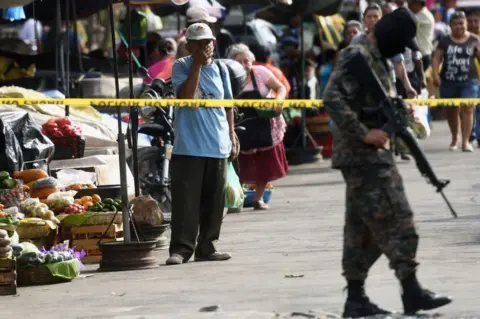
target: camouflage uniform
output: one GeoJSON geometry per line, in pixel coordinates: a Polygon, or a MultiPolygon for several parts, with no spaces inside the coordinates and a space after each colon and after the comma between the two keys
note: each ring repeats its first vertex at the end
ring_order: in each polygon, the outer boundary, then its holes
{"type": "Polygon", "coordinates": [[[346,199],[346,211],[344,232],[343,265],[343,274],[347,280],[365,280],[369,269],[382,254],[386,255],[390,261],[390,265],[400,280],[405,278],[414,272],[418,264],[415,259],[418,243],[418,239],[413,220],[413,213],[406,197],[401,177],[395,165],[394,158],[389,145],[385,145],[383,149],[378,149],[364,143],[363,139],[371,128],[379,128],[378,124],[370,123],[368,118],[363,118],[361,110],[365,107],[374,107],[378,105],[368,93],[368,88],[363,86],[360,79],[355,78],[347,71],[346,64],[352,56],[359,53],[364,56],[391,96],[396,96],[395,86],[390,75],[389,62],[383,58],[377,48],[370,43],[365,34],[358,43],[343,50],[325,92],[324,101],[326,109],[337,128],[334,133],[334,148],[332,160],[333,168],[340,169],[347,184],[346,199]]]}

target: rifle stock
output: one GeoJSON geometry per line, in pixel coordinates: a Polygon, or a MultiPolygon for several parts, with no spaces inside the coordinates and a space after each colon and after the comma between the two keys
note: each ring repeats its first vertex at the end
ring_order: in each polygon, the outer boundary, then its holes
{"type": "Polygon", "coordinates": [[[384,124],[382,129],[390,135],[394,135],[404,141],[415,161],[418,169],[423,177],[431,184],[435,187],[437,192],[441,194],[448,206],[453,216],[457,219],[457,214],[444,194],[443,189],[451,182],[448,180],[443,180],[438,178],[421,148],[413,135],[408,128],[408,115],[406,105],[402,99],[398,97],[393,98],[388,95],[376,74],[371,69],[364,57],[359,52],[351,59],[347,65],[348,70],[357,78],[360,79],[362,84],[373,98],[379,103],[380,107],[365,110],[367,114],[375,114],[384,124]]]}

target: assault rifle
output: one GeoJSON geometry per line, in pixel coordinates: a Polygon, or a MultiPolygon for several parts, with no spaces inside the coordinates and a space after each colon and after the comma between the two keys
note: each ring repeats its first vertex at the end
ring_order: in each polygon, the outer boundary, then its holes
{"type": "Polygon", "coordinates": [[[440,193],[448,206],[454,218],[457,218],[457,214],[443,192],[443,190],[450,182],[450,180],[444,180],[437,177],[420,146],[415,138],[409,130],[408,113],[405,101],[400,97],[391,98],[385,91],[380,80],[370,67],[362,54],[357,54],[347,65],[348,70],[360,81],[363,88],[371,94],[375,101],[379,101],[379,107],[364,110],[366,116],[373,117],[377,117],[380,122],[385,124],[380,128],[391,136],[394,135],[404,141],[415,160],[418,169],[423,177],[431,184],[435,187],[437,192],[440,193]]]}

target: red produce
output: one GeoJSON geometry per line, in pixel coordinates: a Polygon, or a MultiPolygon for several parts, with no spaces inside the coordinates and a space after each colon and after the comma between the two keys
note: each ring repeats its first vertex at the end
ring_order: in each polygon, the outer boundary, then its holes
{"type": "Polygon", "coordinates": [[[59,127],[62,128],[68,125],[71,125],[72,124],[68,117],[64,117],[56,119],[56,122],[59,127]]]}
{"type": "Polygon", "coordinates": [[[58,129],[54,129],[50,132],[48,133],[50,133],[49,136],[56,137],[62,137],[65,135],[58,129]]]}

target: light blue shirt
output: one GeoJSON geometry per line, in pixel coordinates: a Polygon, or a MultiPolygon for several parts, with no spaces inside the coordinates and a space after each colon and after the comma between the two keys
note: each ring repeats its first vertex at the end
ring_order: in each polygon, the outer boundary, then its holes
{"type": "MultiPolygon", "coordinates": [[[[175,133],[175,138],[173,150],[173,154],[180,155],[215,158],[229,158],[232,147],[229,134],[229,126],[227,120],[226,112],[224,108],[198,108],[198,109],[182,107],[175,110],[175,119],[174,123],[175,133]]],[[[221,73],[216,63],[211,64],[203,66],[200,73],[199,88],[201,93],[202,99],[232,99],[232,94],[231,85],[229,80],[228,69],[223,63],[221,73]]],[[[191,56],[179,59],[174,63],[172,71],[172,84],[174,89],[177,94],[182,85],[187,79],[193,60],[191,56]]]]}

